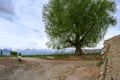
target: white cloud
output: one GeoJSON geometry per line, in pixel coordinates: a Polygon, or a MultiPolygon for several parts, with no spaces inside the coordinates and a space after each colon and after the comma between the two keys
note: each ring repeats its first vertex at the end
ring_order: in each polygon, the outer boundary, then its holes
{"type": "Polygon", "coordinates": [[[28,0],[11,0],[14,3],[14,6],[13,4],[9,5],[11,6],[7,5],[11,3],[8,3],[10,0],[1,0],[0,2],[1,4],[3,3],[8,6],[1,6],[0,10],[1,13],[1,7],[3,9],[3,10],[10,10],[8,9],[14,10],[10,13],[7,11],[6,12],[4,11],[4,15],[3,13],[0,17],[0,32],[1,36],[0,43],[1,44],[0,47],[3,48],[47,48],[45,44],[47,40],[46,35],[45,37],[44,27],[41,17],[42,16],[41,13],[42,7],[41,0],[34,0],[36,1],[28,0]],[[10,18],[12,19],[12,21],[8,20],[8,18],[10,18]],[[11,15],[12,12],[15,13],[11,15]],[[13,6],[15,7],[10,7],[13,6]],[[7,18],[5,17],[9,17],[7,18]]]}

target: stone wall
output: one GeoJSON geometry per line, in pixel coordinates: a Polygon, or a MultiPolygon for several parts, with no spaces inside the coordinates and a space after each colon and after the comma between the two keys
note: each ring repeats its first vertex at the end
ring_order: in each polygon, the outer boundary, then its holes
{"type": "Polygon", "coordinates": [[[120,35],[118,35],[114,37],[109,39],[104,42],[104,46],[102,52],[104,63],[103,67],[102,65],[102,70],[101,75],[102,75],[100,80],[120,80],[120,35]]]}

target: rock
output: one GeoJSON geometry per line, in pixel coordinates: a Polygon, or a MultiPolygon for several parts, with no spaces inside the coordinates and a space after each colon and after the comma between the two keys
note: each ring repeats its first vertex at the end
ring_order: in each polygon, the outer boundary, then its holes
{"type": "MultiPolygon", "coordinates": [[[[106,68],[107,66],[106,77],[105,79],[100,79],[103,80],[111,80],[112,77],[113,79],[114,80],[120,80],[120,35],[118,35],[116,36],[111,38],[105,41],[104,42],[104,46],[102,52],[102,54],[104,57],[103,57],[105,61],[105,58],[105,54],[108,61],[107,60],[107,64],[106,68]]],[[[102,67],[102,70],[104,70],[105,67],[102,67]]],[[[104,73],[101,75],[103,76],[104,73]]],[[[104,71],[100,71],[103,72],[105,72],[104,71]]]]}
{"type": "Polygon", "coordinates": [[[50,59],[56,59],[54,57],[48,56],[45,58],[50,59]]]}

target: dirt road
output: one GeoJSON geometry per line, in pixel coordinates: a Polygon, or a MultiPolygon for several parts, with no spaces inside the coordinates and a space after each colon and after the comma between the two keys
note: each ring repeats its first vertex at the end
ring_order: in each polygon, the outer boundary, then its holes
{"type": "Polygon", "coordinates": [[[9,62],[7,65],[4,63],[2,63],[3,61],[0,62],[0,80],[93,80],[98,76],[99,72],[99,68],[95,66],[96,62],[97,61],[68,61],[60,60],[58,61],[41,59],[39,58],[22,58],[23,62],[19,63],[21,62],[16,62],[12,63],[12,61],[6,61],[9,62]]]}

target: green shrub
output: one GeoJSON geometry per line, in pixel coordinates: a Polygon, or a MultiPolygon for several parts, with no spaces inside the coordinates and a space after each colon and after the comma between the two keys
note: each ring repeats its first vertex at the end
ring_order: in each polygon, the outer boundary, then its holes
{"type": "Polygon", "coordinates": [[[10,55],[13,56],[17,56],[17,52],[13,51],[10,51],[10,55]]]}
{"type": "Polygon", "coordinates": [[[96,65],[97,67],[101,67],[101,64],[102,66],[104,62],[105,61],[101,60],[97,62],[96,65]]]}
{"type": "Polygon", "coordinates": [[[19,60],[17,61],[22,62],[22,59],[20,58],[17,59],[19,60]]]}
{"type": "Polygon", "coordinates": [[[18,56],[22,56],[22,53],[18,53],[18,56]]]}

